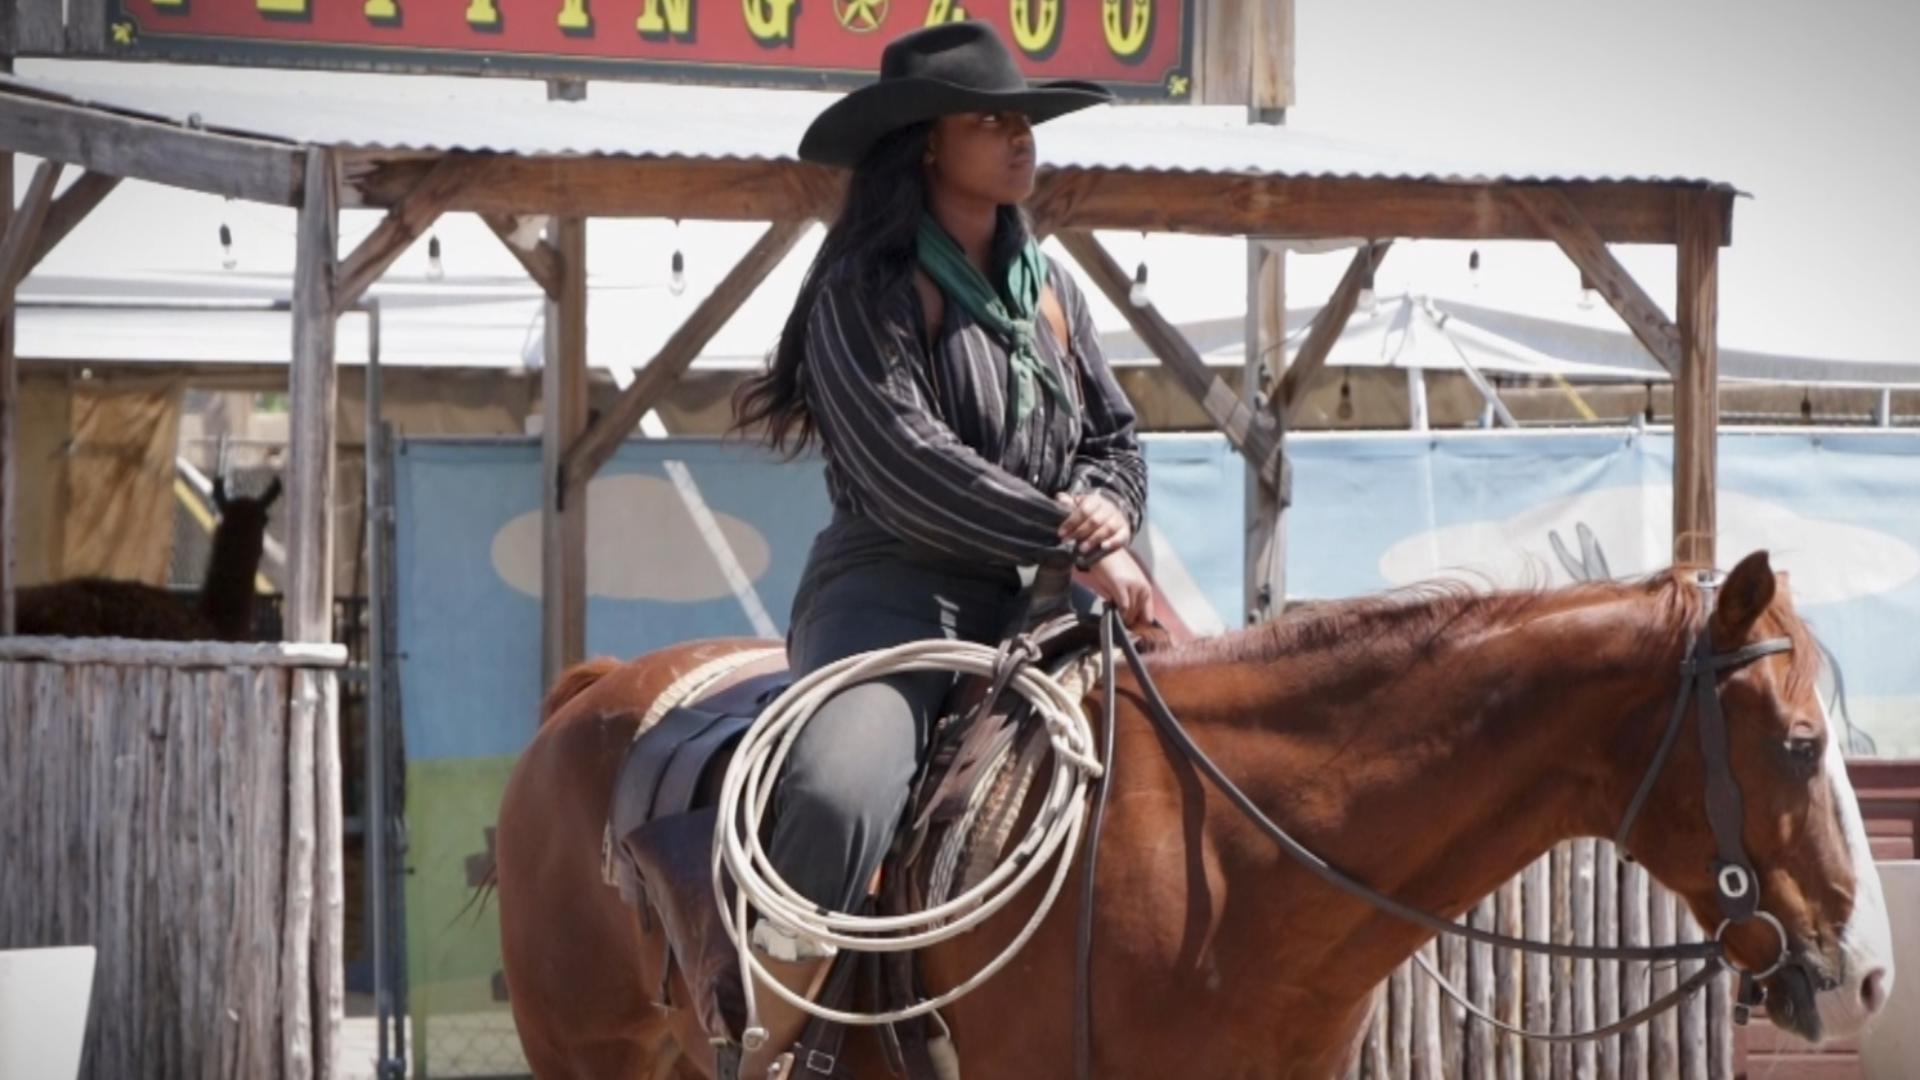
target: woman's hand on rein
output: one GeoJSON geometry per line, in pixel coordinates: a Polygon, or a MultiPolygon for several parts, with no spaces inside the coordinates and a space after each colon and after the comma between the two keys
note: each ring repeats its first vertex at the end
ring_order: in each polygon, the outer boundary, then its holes
{"type": "Polygon", "coordinates": [[[1058,530],[1061,539],[1074,541],[1081,556],[1096,558],[1102,554],[1123,548],[1131,541],[1131,532],[1125,514],[1108,498],[1097,492],[1074,497],[1063,493],[1055,497],[1057,502],[1070,512],[1058,530]]]}
{"type": "Polygon", "coordinates": [[[1119,611],[1125,624],[1131,627],[1147,625],[1156,618],[1151,585],[1129,551],[1121,547],[1098,559],[1085,574],[1085,583],[1098,595],[1119,611]]]}

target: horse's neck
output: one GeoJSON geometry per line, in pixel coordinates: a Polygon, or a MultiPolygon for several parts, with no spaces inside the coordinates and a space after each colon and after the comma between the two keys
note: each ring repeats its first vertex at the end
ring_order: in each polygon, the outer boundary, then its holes
{"type": "MultiPolygon", "coordinates": [[[[1610,831],[1609,815],[1658,732],[1649,720],[1671,667],[1646,656],[1646,611],[1625,596],[1619,602],[1541,614],[1506,626],[1480,628],[1469,641],[1368,670],[1370,657],[1348,655],[1346,667],[1313,654],[1233,665],[1180,680],[1185,700],[1171,703],[1200,717],[1196,729],[1255,800],[1329,862],[1410,903],[1449,917],[1463,911],[1564,838],[1610,831]],[[1220,706],[1223,685],[1233,691],[1227,711],[1220,706]]],[[[1364,938],[1388,971],[1425,934],[1355,902],[1311,913],[1331,941],[1364,938]]],[[[1298,894],[1297,867],[1269,856],[1249,864],[1249,872],[1290,875],[1277,892],[1298,894]]],[[[1246,829],[1238,819],[1221,828],[1246,829]]]]}

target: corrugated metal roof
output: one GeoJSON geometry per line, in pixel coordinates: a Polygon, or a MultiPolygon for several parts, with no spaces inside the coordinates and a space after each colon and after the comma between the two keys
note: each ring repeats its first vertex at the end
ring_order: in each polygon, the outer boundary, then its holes
{"type": "MultiPolygon", "coordinates": [[[[451,80],[380,76],[171,68],[159,79],[152,68],[89,64],[84,72],[0,78],[0,85],[179,123],[288,141],[375,150],[437,152],[461,150],[521,154],[792,161],[801,131],[834,96],[817,92],[725,89],[658,84],[595,83],[584,102],[547,101],[540,83],[500,80],[451,80]]],[[[1480,183],[1514,181],[1646,182],[1728,187],[1706,179],[1681,175],[1638,175],[1546,163],[1462,162],[1369,148],[1287,127],[1249,127],[1240,108],[1131,106],[1092,110],[1049,123],[1037,143],[1042,167],[1480,183]]]]}

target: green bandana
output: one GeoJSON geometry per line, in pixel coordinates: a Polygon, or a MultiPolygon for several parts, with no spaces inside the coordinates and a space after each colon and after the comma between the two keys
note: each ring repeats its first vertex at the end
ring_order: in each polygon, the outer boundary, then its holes
{"type": "Polygon", "coordinates": [[[1029,239],[1007,269],[1004,295],[981,274],[931,214],[922,216],[917,237],[918,263],[949,298],[959,303],[971,317],[1008,347],[1010,376],[1009,404],[1014,428],[1026,422],[1035,403],[1035,380],[1042,382],[1061,408],[1070,408],[1070,400],[1057,372],[1039,357],[1036,333],[1040,297],[1047,277],[1047,264],[1036,241],[1029,239]]]}

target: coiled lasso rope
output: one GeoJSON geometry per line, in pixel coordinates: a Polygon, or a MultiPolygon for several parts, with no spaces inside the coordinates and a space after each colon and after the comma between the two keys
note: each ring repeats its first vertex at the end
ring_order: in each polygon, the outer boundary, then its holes
{"type": "Polygon", "coordinates": [[[917,913],[880,917],[827,912],[798,894],[774,871],[758,838],[779,775],[803,727],[832,695],[856,683],[899,673],[935,670],[992,676],[1002,658],[998,650],[972,642],[932,640],[856,655],[814,671],[785,691],[747,732],[726,773],[720,797],[718,837],[711,869],[716,902],[727,910],[726,879],[736,885],[730,919],[722,920],[739,954],[747,1009],[746,1047],[756,1049],[767,1036],[760,1023],[755,983],[765,986],[793,1006],[829,1021],[857,1025],[892,1023],[933,1012],[977,988],[1009,962],[1036,932],[1067,879],[1085,822],[1088,786],[1101,772],[1092,730],[1075,695],[1032,665],[1022,665],[1007,686],[1030,702],[1035,715],[1047,728],[1053,751],[1053,772],[1044,803],[1015,849],[975,886],[941,904],[917,913]],[[921,949],[970,931],[1009,904],[1052,861],[1055,868],[1041,901],[1021,931],[998,956],[971,977],[941,995],[900,1010],[876,1013],[846,1012],[815,1004],[771,977],[751,948],[749,920],[755,912],[798,937],[841,949],[885,953],[921,949]]]}

